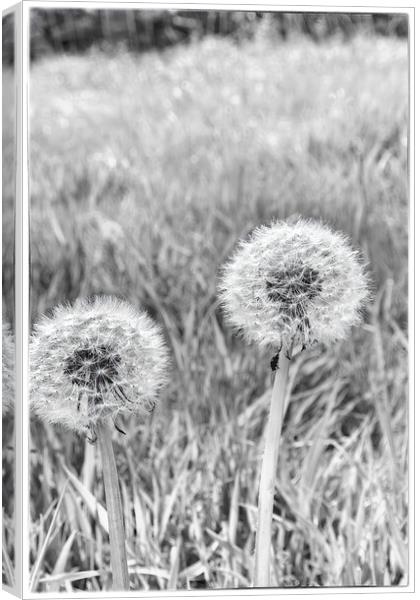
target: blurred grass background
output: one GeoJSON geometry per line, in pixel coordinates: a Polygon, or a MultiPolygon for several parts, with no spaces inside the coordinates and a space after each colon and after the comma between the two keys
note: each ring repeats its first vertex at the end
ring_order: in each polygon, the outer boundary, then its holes
{"type": "MultiPolygon", "coordinates": [[[[297,30],[279,37],[277,20],[266,14],[248,36],[191,35],[189,43],[136,54],[114,44],[108,52],[96,45],[81,52],[48,53],[32,64],[30,85],[31,201],[31,308],[33,321],[57,303],[96,293],[114,294],[144,308],[163,325],[174,357],[171,383],[151,420],[125,422],[126,436],[114,435],[122,489],[133,589],[175,589],[248,587],[251,582],[258,477],[271,382],[270,357],[244,344],[225,326],[215,295],[220,267],[238,240],[259,224],[294,215],[319,218],[350,235],[369,263],[374,297],[364,324],[341,346],[308,350],[294,360],[277,478],[273,526],[273,580],[276,586],[404,585],[407,581],[408,506],[407,501],[407,231],[408,213],[407,168],[408,75],[407,40],[358,27],[348,37],[337,31],[318,40],[297,30]]],[[[103,515],[104,496],[95,447],[70,434],[33,422],[31,462],[31,517],[30,542],[33,590],[98,590],[109,588],[109,550],[103,515]]]]}

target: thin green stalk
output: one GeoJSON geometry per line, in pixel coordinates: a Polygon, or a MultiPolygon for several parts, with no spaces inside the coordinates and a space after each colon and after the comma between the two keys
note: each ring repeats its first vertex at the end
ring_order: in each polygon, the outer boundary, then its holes
{"type": "Polygon", "coordinates": [[[289,361],[282,351],[279,356],[271,399],[271,403],[261,470],[258,505],[258,516],[256,536],[256,543],[254,577],[254,587],[270,587],[270,561],[271,539],[271,529],[276,471],[285,404],[289,365],[289,361]]]}
{"type": "Polygon", "coordinates": [[[101,454],[103,475],[107,509],[110,544],[112,577],[112,586],[113,590],[129,590],[129,578],[125,542],[125,532],[120,491],[118,476],[112,442],[112,431],[108,421],[104,419],[97,422],[96,432],[101,454]]]}

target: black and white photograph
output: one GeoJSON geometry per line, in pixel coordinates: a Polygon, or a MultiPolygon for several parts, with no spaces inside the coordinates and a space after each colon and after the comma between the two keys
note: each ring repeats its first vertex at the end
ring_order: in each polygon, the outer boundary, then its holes
{"type": "Polygon", "coordinates": [[[2,583],[13,589],[15,582],[14,568],[15,558],[15,388],[15,232],[16,184],[16,145],[15,92],[16,82],[14,64],[15,21],[13,11],[2,15],[2,164],[2,367],[2,536],[2,583]]]}
{"type": "MultiPolygon", "coordinates": [[[[28,89],[30,308],[28,389],[29,439],[29,522],[26,529],[31,594],[150,593],[250,589],[259,590],[407,588],[414,574],[409,570],[409,543],[413,527],[409,513],[409,190],[409,80],[410,20],[407,12],[296,11],[220,8],[99,4],[64,6],[39,1],[30,8],[28,89]]],[[[4,81],[13,81],[13,49],[6,46],[3,21],[3,550],[3,580],[13,586],[12,498],[7,474],[12,468],[13,419],[7,417],[8,352],[13,346],[13,206],[10,183],[4,171],[12,167],[14,125],[6,103],[4,81]]]]}

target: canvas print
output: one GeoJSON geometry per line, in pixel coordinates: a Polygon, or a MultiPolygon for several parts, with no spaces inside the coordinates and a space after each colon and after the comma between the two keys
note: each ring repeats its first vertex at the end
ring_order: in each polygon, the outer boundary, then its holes
{"type": "Polygon", "coordinates": [[[69,9],[52,7],[30,10],[30,310],[30,525],[28,535],[31,591],[40,593],[265,588],[406,586],[408,582],[408,495],[407,364],[408,200],[408,19],[406,14],[296,13],[219,10],[69,9]]]}
{"type": "Polygon", "coordinates": [[[2,16],[2,223],[2,583],[13,589],[15,581],[14,572],[15,550],[14,545],[15,529],[14,525],[15,503],[15,429],[14,424],[15,398],[15,245],[16,160],[15,105],[14,37],[15,21],[13,12],[2,16]]]}

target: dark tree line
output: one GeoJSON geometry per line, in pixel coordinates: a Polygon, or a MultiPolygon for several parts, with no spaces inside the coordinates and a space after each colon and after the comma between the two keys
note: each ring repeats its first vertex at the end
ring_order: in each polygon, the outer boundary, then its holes
{"type": "MultiPolygon", "coordinates": [[[[268,13],[237,11],[182,11],[126,10],[32,9],[31,14],[31,59],[53,52],[82,52],[94,45],[110,49],[123,46],[135,51],[145,51],[152,48],[162,49],[171,45],[196,39],[209,34],[234,37],[238,40],[252,37],[262,19],[267,19],[268,13]]],[[[372,33],[389,36],[408,36],[408,19],[406,15],[396,14],[318,13],[275,13],[269,13],[271,31],[283,40],[298,32],[319,41],[337,34],[347,38],[362,30],[372,33]]],[[[10,19],[3,19],[3,61],[10,64],[13,59],[13,24],[10,19]]]]}

